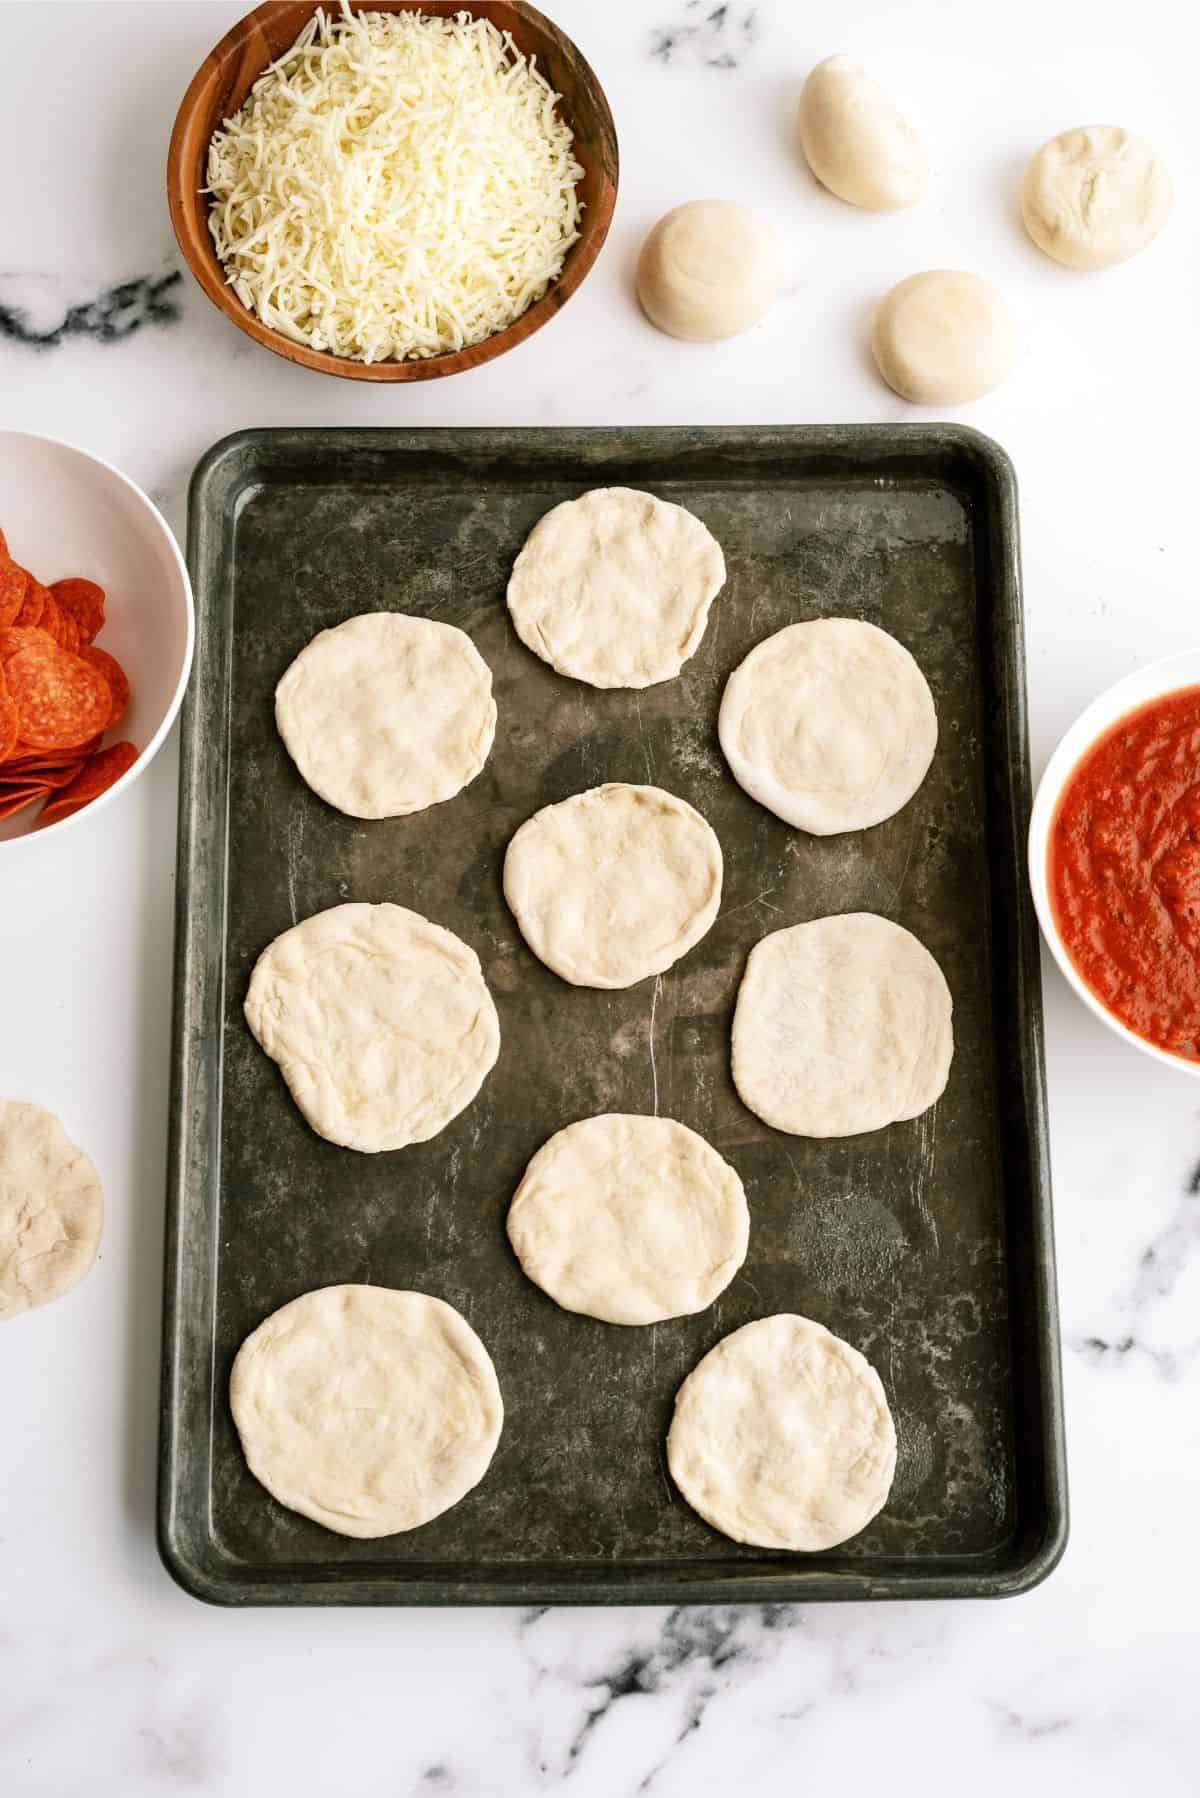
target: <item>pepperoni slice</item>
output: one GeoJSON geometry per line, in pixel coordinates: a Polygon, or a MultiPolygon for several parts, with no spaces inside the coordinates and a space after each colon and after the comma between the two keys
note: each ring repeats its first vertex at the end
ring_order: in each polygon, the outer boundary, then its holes
{"type": "Polygon", "coordinates": [[[12,624],[21,610],[25,595],[27,578],[24,570],[10,559],[6,551],[0,562],[0,627],[12,624]]]}
{"type": "Polygon", "coordinates": [[[121,664],[108,651],[89,643],[79,651],[82,658],[98,668],[108,682],[112,696],[112,712],[106,728],[114,726],[124,714],[129,704],[131,690],[129,681],[121,664]]]}
{"type": "Polygon", "coordinates": [[[40,822],[53,822],[71,815],[94,800],[118,781],[136,762],[140,752],[131,742],[121,741],[101,751],[91,758],[77,777],[46,804],[40,815],[40,822]]]}
{"type": "Polygon", "coordinates": [[[15,702],[9,693],[3,671],[3,664],[0,664],[0,763],[4,762],[11,754],[18,740],[19,715],[15,702]]]}
{"type": "Polygon", "coordinates": [[[54,647],[53,639],[44,631],[38,627],[24,627],[13,625],[0,629],[0,665],[21,649],[30,647],[45,646],[54,647]]]}
{"type": "Polygon", "coordinates": [[[63,610],[50,589],[43,588],[43,606],[39,627],[46,631],[60,647],[75,653],[80,648],[80,634],[74,618],[63,610]]]}
{"type": "Polygon", "coordinates": [[[60,609],[75,620],[82,645],[91,644],[103,625],[105,618],[105,592],[96,582],[72,576],[52,583],[51,591],[60,609]]]}
{"type": "Polygon", "coordinates": [[[0,766],[0,798],[9,792],[31,785],[40,785],[48,791],[64,787],[78,776],[86,764],[88,757],[75,753],[70,760],[61,764],[40,765],[10,765],[0,766]]]}
{"type": "Polygon", "coordinates": [[[26,571],[26,586],[22,604],[12,623],[16,627],[35,627],[39,625],[43,616],[48,590],[33,576],[26,571]]]}
{"type": "Polygon", "coordinates": [[[0,769],[0,778],[40,775],[44,772],[70,765],[80,766],[100,747],[101,735],[97,735],[81,745],[62,749],[33,748],[19,740],[14,751],[0,769]]]}
{"type": "Polygon", "coordinates": [[[16,789],[0,789],[0,822],[38,800],[49,790],[45,784],[39,783],[16,789]]]}
{"type": "Polygon", "coordinates": [[[104,729],[111,713],[112,697],[108,682],[99,670],[79,657],[52,646],[24,647],[6,660],[5,669],[8,690],[18,709],[21,740],[32,748],[74,748],[104,729]]]}
{"type": "Polygon", "coordinates": [[[70,762],[59,766],[44,766],[26,771],[25,778],[31,782],[36,781],[48,790],[65,788],[82,772],[87,763],[88,757],[77,757],[70,762]]]}
{"type": "Polygon", "coordinates": [[[42,614],[38,626],[50,636],[54,643],[62,646],[63,638],[62,614],[52,593],[46,588],[42,614]]]}

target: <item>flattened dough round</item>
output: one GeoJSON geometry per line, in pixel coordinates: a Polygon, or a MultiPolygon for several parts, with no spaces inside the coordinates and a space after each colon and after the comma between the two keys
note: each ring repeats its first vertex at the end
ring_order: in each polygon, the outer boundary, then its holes
{"type": "Polygon", "coordinates": [[[838,54],[820,63],[807,77],[800,96],[799,123],[802,148],[813,174],[826,188],[848,203],[874,211],[910,208],[923,197],[929,182],[929,167],[919,136],[885,91],[854,58],[838,54]]]}
{"type": "Polygon", "coordinates": [[[1021,196],[1024,222],[1032,240],[1045,254],[1074,269],[1097,270],[1122,262],[1146,247],[1166,224],[1172,201],[1172,185],[1164,162],[1145,140],[1116,126],[1094,125],[1065,131],[1043,145],[1030,161],[1021,196]]]}
{"type": "Polygon", "coordinates": [[[728,1286],[744,1260],[748,1244],[749,1214],[742,1183],[735,1170],[699,1135],[675,1120],[645,1115],[606,1114],[576,1122],[553,1135],[531,1159],[508,1213],[507,1232],[525,1273],[564,1309],[622,1325],[642,1325],[702,1311],[728,1286]]]}
{"type": "Polygon", "coordinates": [[[90,1158],[69,1140],[54,1114],[35,1104],[0,1099],[0,1321],[65,1295],[87,1274],[95,1260],[103,1228],[103,1195],[98,1175],[90,1158]]]}
{"type": "Polygon", "coordinates": [[[500,1037],[497,1014],[475,953],[453,933],[395,904],[348,903],[316,914],[278,936],[257,960],[246,997],[245,1014],[252,1033],[280,1068],[294,1100],[313,1129],[332,1142],[370,1154],[430,1139],[473,1100],[498,1056],[500,1037]]]}
{"type": "Polygon", "coordinates": [[[742,1101],[770,1126],[788,1133],[818,1138],[858,1134],[921,1115],[945,1089],[953,1051],[952,998],[938,963],[914,935],[888,919],[862,912],[827,917],[770,933],[752,949],[738,994],[732,1033],[732,1075],[742,1101]]]}
{"type": "Polygon", "coordinates": [[[437,1298],[411,1291],[347,1284],[310,1291],[274,1312],[241,1344],[229,1381],[231,1409],[250,1471],[280,1503],[345,1536],[373,1538],[419,1527],[447,1510],[480,1482],[492,1459],[503,1425],[503,1406],[493,1364],[480,1338],[456,1309],[437,1298]]]}
{"type": "Polygon", "coordinates": [[[380,612],[359,615],[317,635],[295,659],[276,686],[275,711],[278,730],[305,781],[327,802],[353,817],[368,819],[407,815],[451,798],[476,777],[485,764],[494,738],[496,718],[491,672],[464,631],[440,622],[398,613],[380,612]]]}
{"type": "Polygon", "coordinates": [[[779,1550],[811,1552],[833,1547],[859,1533],[885,1505],[896,1467],[896,1434],[882,1382],[861,1353],[817,1323],[794,1314],[777,1314],[746,1325],[722,1339],[699,1363],[680,1388],[666,1447],[671,1474],[686,1500],[710,1525],[736,1541],[779,1550]]]}
{"type": "Polygon", "coordinates": [[[687,341],[715,341],[746,331],[764,315],[778,294],[783,273],[774,235],[768,223],[747,205],[716,199],[692,201],[669,211],[648,233],[639,256],[636,281],[639,300],[649,320],[665,333],[687,341]]]}
{"type": "Polygon", "coordinates": [[[955,270],[929,270],[909,277],[892,288],[877,306],[870,342],[877,365],[885,382],[903,398],[919,404],[956,405],[976,400],[994,389],[1009,375],[1017,356],[1017,329],[1005,300],[992,284],[971,272],[955,270]]]}
{"type": "Polygon", "coordinates": [[[642,688],[673,678],[696,650],[704,634],[711,602],[726,581],[722,549],[703,523],[684,508],[635,489],[599,488],[553,508],[534,528],[515,561],[506,598],[515,629],[525,644],[558,672],[600,688],[642,688]]]}
{"type": "Polygon", "coordinates": [[[758,645],[728,679],[719,715],[719,739],[733,774],[744,789],[786,822],[817,835],[865,829],[893,815],[913,797],[928,771],[937,742],[937,718],[929,685],[911,654],[889,634],[865,622],[835,617],[788,626],[758,645]]]}
{"type": "Polygon", "coordinates": [[[718,838],[701,814],[678,797],[657,787],[612,783],[576,794],[535,814],[513,835],[504,860],[504,894],[528,946],[548,966],[573,985],[622,989],[667,969],[705,935],[717,915],[722,890],[723,860],[718,838]]]}

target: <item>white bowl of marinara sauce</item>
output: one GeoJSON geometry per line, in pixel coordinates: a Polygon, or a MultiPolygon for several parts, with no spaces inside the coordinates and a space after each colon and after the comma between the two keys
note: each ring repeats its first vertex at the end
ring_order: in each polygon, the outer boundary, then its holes
{"type": "MultiPolygon", "coordinates": [[[[1126,971],[1124,996],[1093,983],[1071,950],[1082,953],[1077,927],[1062,912],[1059,889],[1064,855],[1079,861],[1066,832],[1067,821],[1079,822],[1070,802],[1096,764],[1092,759],[1108,745],[1113,745],[1109,774],[1116,773],[1124,755],[1127,775],[1112,781],[1110,797],[1096,806],[1092,831],[1105,826],[1119,838],[1121,820],[1138,800],[1137,758],[1145,752],[1137,727],[1153,703],[1195,693],[1200,718],[1200,649],[1169,656],[1122,679],[1093,700],[1064,735],[1046,767],[1034,798],[1028,842],[1028,864],[1033,899],[1045,941],[1065,978],[1083,1002],[1113,1032],[1145,1055],[1193,1076],[1200,1076],[1200,911],[1197,916],[1195,978],[1196,1054],[1169,1047],[1133,1026],[1134,1008],[1142,1004],[1136,959],[1140,952],[1148,999],[1166,979],[1166,969],[1157,965],[1154,948],[1157,931],[1106,930],[1104,906],[1120,904],[1121,856],[1097,856],[1105,864],[1093,882],[1097,895],[1094,941],[1119,946],[1124,936],[1134,955],[1126,971]]],[[[1154,891],[1153,876],[1143,881],[1135,864],[1125,893],[1132,907],[1142,894],[1155,906],[1152,922],[1167,928],[1176,895],[1154,891]]],[[[1164,816],[1163,827],[1176,838],[1176,855],[1189,856],[1186,796],[1163,794],[1164,814],[1174,802],[1177,817],[1164,816]]],[[[1172,962],[1171,984],[1186,999],[1181,973],[1190,964],[1185,937],[1178,940],[1179,963],[1172,962]]],[[[1130,834],[1120,853],[1151,868],[1139,845],[1139,830],[1125,818],[1130,834]]],[[[1196,757],[1194,782],[1200,821],[1200,757],[1196,757]]],[[[1085,899],[1083,867],[1079,863],[1074,890],[1085,899]]],[[[1200,839],[1196,845],[1196,868],[1200,876],[1200,839]]],[[[1142,770],[1147,781],[1156,779],[1152,770],[1142,770]]]]}

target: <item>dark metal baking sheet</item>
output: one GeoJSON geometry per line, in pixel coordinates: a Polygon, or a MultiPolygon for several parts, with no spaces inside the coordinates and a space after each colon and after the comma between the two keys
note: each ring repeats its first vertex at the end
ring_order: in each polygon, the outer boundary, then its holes
{"type": "Polygon", "coordinates": [[[172,1133],[168,1207],[159,1541],[169,1569],[194,1594],[224,1603],[661,1602],[1000,1595],[1027,1588],[1054,1566],[1066,1536],[1066,1505],[1036,940],[1022,860],[1029,799],[1015,488],[1004,453],[974,432],[937,425],[898,428],[248,432],[220,442],[198,465],[191,494],[190,557],[200,611],[198,656],[184,716],[172,1133]],[[371,1542],[341,1538],[278,1506],[246,1471],[227,1406],[227,1376],[239,1341],[271,1311],[307,1289],[349,1280],[434,1292],[463,1310],[494,1357],[508,1412],[501,1445],[481,1486],[420,1531],[371,1542]],[[312,1134],[241,1018],[248,973],[264,945],[293,921],[347,899],[402,902],[454,930],[478,950],[502,1020],[502,1056],[475,1103],[430,1143],[374,1157],[339,1149],[312,1134]],[[811,1315],[863,1350],[880,1370],[899,1424],[898,1476],[886,1510],[856,1540],[817,1556],[786,1556],[737,1545],[709,1529],[670,1486],[662,1446],[676,1387],[702,1354],[732,1328],[779,1309],[811,1315]],[[856,1138],[813,1142],[772,1132],[740,1104],[730,1079],[727,1033],[748,949],[782,924],[853,908],[879,911],[911,928],[939,959],[954,995],[956,1054],[946,1096],[923,1118],[856,1138]],[[741,1172],[753,1225],[745,1270],[706,1313],[642,1330],[610,1326],[561,1311],[521,1274],[503,1232],[507,1204],[529,1155],[566,1121],[609,1109],[668,1113],[699,1129],[741,1172]],[[831,614],[870,618],[909,645],[932,684],[941,727],[934,767],[913,803],[875,830],[823,840],[792,830],[745,796],[725,770],[714,729],[723,680],[751,646],[790,621],[831,614]],[[273,729],[273,687],[295,653],[321,628],[377,607],[435,616],[466,628],[493,669],[500,724],[486,771],[456,800],[410,818],[362,824],[328,808],[301,781],[273,729]],[[660,979],[615,993],[569,988],[526,950],[500,893],[501,854],[514,828],[540,806],[607,779],[657,782],[697,805],[722,839],[726,874],[722,912],[707,938],[660,979]],[[599,692],[556,675],[514,637],[503,600],[508,568],[530,526],[555,502],[602,483],[640,486],[691,507],[723,543],[729,574],[700,649],[677,680],[640,692],[599,692]]]}

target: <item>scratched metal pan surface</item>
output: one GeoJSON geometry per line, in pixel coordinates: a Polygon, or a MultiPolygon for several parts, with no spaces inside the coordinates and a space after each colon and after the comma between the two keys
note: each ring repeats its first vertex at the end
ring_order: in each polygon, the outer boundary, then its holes
{"type": "Polygon", "coordinates": [[[1021,857],[1029,800],[1015,486],[1004,453],[971,431],[934,427],[537,431],[258,431],[226,439],[201,461],[191,491],[190,556],[200,614],[198,658],[184,716],[159,1538],[170,1571],[197,1596],[225,1603],[667,1602],[1003,1595],[1027,1588],[1053,1567],[1065,1540],[1066,1507],[1036,939],[1021,857]],[[332,1282],[370,1282],[434,1293],[465,1313],[493,1356],[506,1404],[505,1430],[488,1475],[462,1503],[420,1530],[375,1541],[347,1540],[279,1506],[247,1472],[227,1404],[229,1367],[243,1337],[286,1300],[332,1282]],[[242,1001],[255,958],[289,924],[346,899],[401,902],[455,931],[477,950],[501,1016],[502,1055],[475,1102],[430,1143],[374,1157],[338,1148],[312,1133],[243,1023],[242,1001]],[[791,1557],[736,1544],[711,1530],[672,1489],[662,1449],[677,1386],[729,1330],[779,1310],[812,1316],[862,1350],[880,1371],[898,1423],[898,1473],[887,1507],[861,1536],[826,1554],[791,1557]],[[923,1118],[852,1138],[816,1142],[771,1131],[740,1103],[729,1076],[731,1012],[749,948],[779,926],[859,908],[886,914],[915,932],[941,962],[954,997],[956,1052],[945,1097],[923,1118]],[[567,1121],[610,1110],[668,1114],[702,1132],[741,1173],[753,1215],[746,1267],[706,1313],[640,1330],[562,1312],[520,1272],[503,1230],[508,1203],[531,1153],[567,1121]],[[939,718],[939,747],[927,782],[898,816],[867,832],[816,840],[785,825],[743,793],[724,767],[715,729],[723,682],[751,647],[788,622],[830,615],[869,618],[907,644],[931,682],[939,718]],[[273,688],[292,658],[319,629],[379,607],[440,618],[467,630],[493,670],[500,719],[485,771],[455,800],[409,818],[363,824],[328,808],[298,776],[273,727],[273,688]],[[501,856],[516,827],[539,807],[606,780],[658,783],[694,804],[716,828],[726,857],[723,905],[711,933],[668,973],[622,992],[568,987],[527,950],[501,896],[501,856]],[[557,675],[514,636],[504,602],[507,572],[530,527],[556,502],[610,483],[644,488],[692,508],[722,542],[729,573],[700,648],[678,679],[640,692],[595,690],[557,675]]]}

